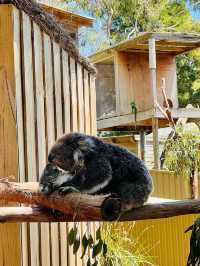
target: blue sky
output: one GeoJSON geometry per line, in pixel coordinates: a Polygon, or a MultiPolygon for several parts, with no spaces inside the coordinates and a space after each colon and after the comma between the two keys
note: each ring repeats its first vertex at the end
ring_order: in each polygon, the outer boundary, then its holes
{"type": "Polygon", "coordinates": [[[199,22],[200,20],[200,11],[195,11],[191,9],[189,5],[188,6],[188,7],[193,18],[198,20],[199,22]]]}

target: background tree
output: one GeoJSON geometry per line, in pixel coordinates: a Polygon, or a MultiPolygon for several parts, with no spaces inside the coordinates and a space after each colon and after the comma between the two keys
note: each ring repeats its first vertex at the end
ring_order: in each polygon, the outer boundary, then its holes
{"type": "Polygon", "coordinates": [[[188,129],[183,127],[176,127],[176,138],[168,139],[165,144],[166,149],[165,158],[165,164],[168,169],[175,172],[177,175],[181,176],[186,179],[190,178],[191,192],[191,199],[198,199],[198,175],[200,171],[200,138],[199,129],[196,127],[188,129]]]}
{"type": "Polygon", "coordinates": [[[181,55],[177,57],[177,71],[178,87],[178,91],[179,105],[182,107],[186,106],[188,103],[192,103],[196,107],[200,106],[200,54],[199,50],[195,50],[197,51],[193,51],[188,54],[181,55]]]}

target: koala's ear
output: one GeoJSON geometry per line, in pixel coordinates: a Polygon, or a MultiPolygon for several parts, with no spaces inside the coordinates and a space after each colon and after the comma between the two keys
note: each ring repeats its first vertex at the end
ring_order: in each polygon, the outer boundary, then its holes
{"type": "Polygon", "coordinates": [[[95,147],[95,143],[94,142],[90,137],[85,137],[87,138],[78,141],[78,143],[80,150],[85,151],[93,151],[95,147]]]}

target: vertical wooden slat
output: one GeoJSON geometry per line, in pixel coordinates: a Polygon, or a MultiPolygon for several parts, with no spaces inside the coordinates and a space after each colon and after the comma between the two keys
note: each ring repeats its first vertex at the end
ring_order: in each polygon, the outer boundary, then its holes
{"type": "Polygon", "coordinates": [[[77,100],[76,80],[76,72],[75,61],[74,59],[70,57],[70,69],[71,87],[71,100],[72,112],[71,116],[72,122],[72,131],[75,132],[78,130],[78,121],[77,100]]]}
{"type": "MultiPolygon", "coordinates": [[[[90,98],[90,94],[89,79],[89,75],[88,71],[84,69],[84,104],[84,111],[85,129],[85,133],[90,135],[91,133],[91,113],[90,98]]],[[[88,235],[91,231],[91,229],[93,226],[91,222],[87,222],[89,223],[83,223],[83,233],[87,232],[88,235]]],[[[83,266],[86,260],[87,259],[84,259],[83,264],[83,266]]],[[[88,252],[88,256],[90,256],[90,252],[88,252]]]]}
{"type": "MultiPolygon", "coordinates": [[[[83,75],[82,68],[80,64],[77,64],[77,97],[78,103],[77,101],[78,109],[78,131],[84,133],[85,129],[85,124],[84,105],[84,93],[83,88],[84,90],[83,83],[83,75]]],[[[83,264],[83,260],[80,258],[82,253],[82,249],[80,247],[77,254],[77,266],[81,265],[85,266],[83,264]]],[[[85,223],[79,223],[78,225],[78,229],[80,233],[80,237],[81,237],[84,224],[85,223]]]]}
{"type": "Polygon", "coordinates": [[[55,112],[56,114],[56,131],[57,133],[56,138],[60,137],[63,133],[62,111],[62,107],[61,88],[61,67],[60,52],[60,48],[58,44],[54,42],[53,43],[53,50],[54,64],[54,68],[55,92],[55,104],[56,108],[55,112]]]}
{"type": "MultiPolygon", "coordinates": [[[[36,181],[37,172],[36,169],[36,161],[35,144],[36,146],[35,139],[35,115],[34,104],[33,71],[32,51],[31,30],[31,22],[29,17],[23,12],[23,41],[24,51],[23,49],[24,55],[24,84],[25,88],[26,110],[26,124],[27,146],[27,163],[28,171],[27,176],[29,177],[29,181],[36,181]]],[[[30,247],[31,251],[31,265],[39,265],[39,235],[38,224],[30,223],[30,241],[31,243],[30,247]]]]}
{"type": "Polygon", "coordinates": [[[23,111],[22,92],[21,71],[21,55],[20,34],[20,16],[19,12],[20,11],[15,8],[13,8],[13,16],[14,36],[14,55],[15,79],[16,99],[16,116],[17,120],[18,140],[18,148],[19,156],[18,154],[19,166],[19,173],[20,181],[25,181],[25,165],[24,144],[24,140],[23,119],[23,111]]]}
{"type": "Polygon", "coordinates": [[[70,97],[70,89],[69,85],[70,83],[69,70],[69,66],[68,55],[66,51],[62,50],[62,58],[63,76],[63,88],[64,106],[64,127],[65,133],[69,133],[71,129],[70,128],[71,115],[70,114],[70,104],[71,106],[70,97]]]}
{"type": "MultiPolygon", "coordinates": [[[[44,55],[45,77],[45,81],[46,103],[46,118],[47,122],[48,150],[49,151],[55,141],[55,130],[54,115],[54,111],[53,90],[53,74],[52,61],[51,42],[50,38],[48,35],[44,34],[44,55]]],[[[51,223],[51,239],[52,261],[52,265],[55,266],[59,265],[59,248],[58,227],[58,223],[51,223]]]]}
{"type": "Polygon", "coordinates": [[[79,132],[85,133],[84,132],[85,128],[84,121],[84,102],[83,85],[83,79],[82,68],[80,64],[77,64],[77,88],[78,96],[77,94],[78,104],[77,102],[78,110],[78,119],[79,125],[78,123],[79,132]]]}
{"type": "MultiPolygon", "coordinates": [[[[69,73],[70,73],[70,86],[71,98],[70,96],[71,102],[70,100],[71,108],[71,131],[73,132],[78,130],[78,120],[77,103],[77,99],[76,80],[76,72],[75,61],[73,58],[69,58],[69,63],[70,69],[69,73]]],[[[73,253],[73,251],[72,247],[68,246],[68,264],[71,266],[76,266],[76,257],[73,253]]],[[[74,227],[74,223],[68,223],[68,231],[69,233],[70,229],[74,227]]],[[[68,114],[64,114],[67,115],[68,117],[68,114]]]]}
{"type": "MultiPolygon", "coordinates": [[[[95,79],[94,75],[89,74],[89,81],[90,99],[90,126],[91,126],[90,130],[90,134],[96,136],[97,132],[97,128],[96,111],[96,92],[95,83],[95,79]]],[[[91,222],[93,223],[90,223],[90,228],[92,234],[95,239],[96,226],[95,222],[91,222]]]]}
{"type": "MultiPolygon", "coordinates": [[[[53,44],[54,68],[55,90],[56,114],[56,128],[57,136],[55,137],[59,138],[63,133],[62,105],[61,80],[61,67],[60,52],[60,48],[58,44],[54,43],[53,44]]],[[[66,223],[60,223],[60,256],[61,256],[60,260],[61,266],[67,266],[67,230],[66,223]]],[[[70,115],[70,114],[71,113],[67,114],[70,115]]]]}
{"type": "Polygon", "coordinates": [[[84,108],[85,124],[85,132],[86,134],[90,134],[91,128],[90,105],[90,97],[89,84],[89,80],[88,71],[86,70],[84,70],[84,108]]]}
{"type": "MultiPolygon", "coordinates": [[[[40,30],[38,26],[34,23],[34,47],[35,75],[36,97],[37,119],[37,140],[39,144],[38,147],[38,158],[39,176],[41,175],[44,167],[46,163],[46,145],[45,138],[46,140],[45,133],[45,124],[44,101],[44,85],[43,78],[42,45],[42,35],[40,30]]],[[[41,262],[42,266],[50,266],[50,244],[49,225],[41,222],[41,262]]]]}
{"type": "Polygon", "coordinates": [[[97,128],[96,111],[96,94],[95,83],[95,79],[94,75],[91,75],[90,73],[90,97],[91,113],[91,133],[92,135],[96,135],[97,133],[97,128]]]}
{"type": "MultiPolygon", "coordinates": [[[[25,165],[24,144],[24,140],[23,117],[23,110],[22,93],[21,70],[21,55],[20,32],[20,17],[19,10],[14,7],[13,8],[13,23],[14,45],[14,56],[15,78],[15,83],[16,101],[16,105],[17,133],[18,151],[19,173],[19,181],[24,183],[25,179],[25,165]]],[[[21,262],[22,266],[28,265],[28,248],[27,223],[22,223],[21,228],[21,262]]]]}
{"type": "MultiPolygon", "coordinates": [[[[19,11],[16,7],[12,7],[13,37],[13,44],[14,66],[15,89],[16,109],[16,117],[17,133],[18,155],[18,175],[19,181],[25,181],[25,175],[24,152],[24,134],[23,125],[22,94],[21,68],[21,55],[20,32],[20,16],[19,11]]],[[[22,222],[20,234],[21,238],[21,262],[22,266],[28,265],[28,251],[27,228],[27,224],[22,222]]],[[[17,258],[16,260],[16,266],[17,264],[17,258]]],[[[2,24],[0,23],[0,24],[2,28],[2,24]]],[[[5,18],[5,13],[4,16],[5,18]]]]}

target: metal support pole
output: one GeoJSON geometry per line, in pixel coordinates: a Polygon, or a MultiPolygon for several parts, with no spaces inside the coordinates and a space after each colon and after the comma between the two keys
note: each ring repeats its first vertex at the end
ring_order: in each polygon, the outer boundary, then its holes
{"type": "Polygon", "coordinates": [[[155,39],[151,38],[150,40],[149,38],[149,63],[150,75],[151,89],[152,93],[153,107],[157,106],[156,105],[157,97],[156,80],[156,52],[155,39]]]}

